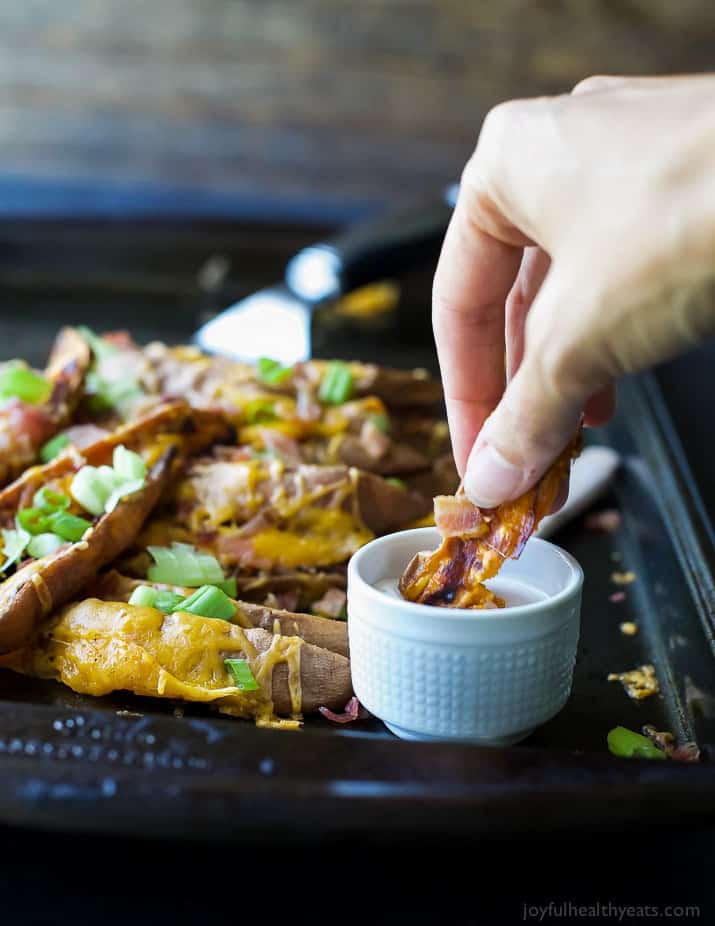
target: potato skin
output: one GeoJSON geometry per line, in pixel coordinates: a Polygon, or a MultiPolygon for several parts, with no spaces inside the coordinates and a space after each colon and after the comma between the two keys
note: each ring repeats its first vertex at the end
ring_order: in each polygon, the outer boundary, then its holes
{"type": "Polygon", "coordinates": [[[6,653],[20,647],[29,640],[42,619],[53,610],[71,599],[105,566],[131,544],[157,501],[171,474],[171,464],[176,451],[172,448],[165,452],[149,472],[144,487],[118,504],[114,511],[101,517],[84,539],[24,566],[0,586],[0,653],[6,653]]]}

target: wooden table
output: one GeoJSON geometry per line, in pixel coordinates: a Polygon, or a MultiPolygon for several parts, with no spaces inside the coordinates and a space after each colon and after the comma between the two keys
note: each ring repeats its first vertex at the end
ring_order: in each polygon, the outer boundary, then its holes
{"type": "Polygon", "coordinates": [[[0,5],[0,174],[100,180],[109,186],[138,180],[288,202],[321,200],[341,206],[408,199],[456,178],[475,141],[483,115],[496,101],[515,96],[564,91],[587,74],[687,71],[712,68],[715,44],[715,5],[706,0],[395,0],[135,0],[25,0],[0,5]]]}

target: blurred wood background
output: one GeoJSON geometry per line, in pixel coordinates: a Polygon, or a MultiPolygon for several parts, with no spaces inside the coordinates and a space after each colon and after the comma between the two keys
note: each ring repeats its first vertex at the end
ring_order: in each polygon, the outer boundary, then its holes
{"type": "Polygon", "coordinates": [[[514,96],[561,92],[591,72],[662,73],[712,69],[715,56],[715,4],[710,0],[336,0],[66,0],[4,0],[0,5],[0,173],[119,182],[138,180],[238,194],[347,202],[405,200],[454,180],[474,144],[483,115],[495,102],[514,96]]]}

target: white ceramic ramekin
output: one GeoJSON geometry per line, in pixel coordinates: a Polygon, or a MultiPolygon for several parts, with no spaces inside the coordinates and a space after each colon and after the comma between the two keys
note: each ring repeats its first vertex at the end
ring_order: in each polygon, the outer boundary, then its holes
{"type": "Polygon", "coordinates": [[[440,539],[436,528],[425,528],[384,536],[364,546],[351,559],[348,570],[348,625],[353,688],[361,703],[397,735],[405,739],[466,741],[489,745],[509,745],[520,740],[561,710],[570,693],[578,639],[583,573],[578,563],[566,552],[544,540],[530,538],[519,560],[506,560],[498,577],[522,583],[544,596],[542,600],[498,610],[449,609],[410,603],[374,587],[379,581],[399,576],[415,552],[437,548],[440,539]]]}

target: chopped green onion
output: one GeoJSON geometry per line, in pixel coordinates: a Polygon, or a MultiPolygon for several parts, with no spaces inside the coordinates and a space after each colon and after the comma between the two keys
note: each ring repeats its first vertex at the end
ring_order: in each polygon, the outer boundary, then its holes
{"type": "Polygon", "coordinates": [[[237,580],[233,577],[224,580],[220,582],[210,583],[208,584],[213,584],[220,589],[227,595],[232,598],[236,598],[238,593],[237,588],[237,580]]]}
{"type": "Polygon", "coordinates": [[[52,512],[68,508],[70,504],[70,500],[66,495],[59,493],[53,491],[47,487],[43,487],[36,492],[33,498],[32,506],[47,512],[52,512]]]}
{"type": "Polygon", "coordinates": [[[175,609],[176,605],[183,600],[183,596],[169,590],[159,589],[143,585],[135,588],[129,600],[129,604],[147,607],[152,607],[166,614],[170,613],[175,609]]]}
{"type": "Polygon", "coordinates": [[[46,378],[32,370],[20,361],[12,361],[4,366],[0,373],[0,400],[15,398],[30,404],[40,404],[48,399],[52,391],[52,386],[46,378]]]}
{"type": "Polygon", "coordinates": [[[21,528],[30,534],[37,535],[49,531],[49,526],[50,512],[41,508],[31,507],[18,510],[16,519],[21,528]]]}
{"type": "Polygon", "coordinates": [[[351,395],[353,383],[353,377],[349,366],[341,361],[331,361],[328,366],[320,385],[318,396],[323,403],[338,405],[346,401],[351,395]]]}
{"type": "Polygon", "coordinates": [[[85,386],[89,401],[90,410],[94,412],[100,412],[121,407],[123,403],[133,400],[142,396],[143,392],[137,381],[131,378],[125,378],[118,380],[110,381],[100,377],[95,371],[91,371],[86,375],[85,386]]]}
{"type": "Polygon", "coordinates": [[[48,463],[56,457],[69,445],[70,441],[69,437],[65,434],[61,433],[47,441],[41,448],[39,454],[41,462],[48,463]]]}
{"type": "Polygon", "coordinates": [[[121,479],[129,481],[138,480],[143,480],[147,472],[147,467],[140,455],[128,449],[123,445],[118,445],[113,452],[113,469],[121,479]]]}
{"type": "Polygon", "coordinates": [[[259,686],[254,676],[246,659],[228,658],[223,661],[236,683],[236,687],[241,690],[248,691],[258,690],[259,686]]]}
{"type": "Polygon", "coordinates": [[[177,603],[172,610],[177,611],[182,611],[209,618],[221,619],[230,621],[236,614],[237,608],[226,594],[219,588],[213,585],[202,585],[193,594],[177,603]]]}
{"type": "Polygon", "coordinates": [[[48,525],[52,532],[64,540],[72,542],[76,542],[80,540],[88,529],[92,527],[92,523],[84,518],[62,511],[53,513],[49,516],[48,525]]]}
{"type": "Polygon", "coordinates": [[[105,513],[111,513],[122,499],[144,488],[146,481],[142,478],[123,482],[112,492],[108,498],[104,509],[105,513]]]}
{"type": "Polygon", "coordinates": [[[293,371],[293,366],[283,366],[279,361],[266,357],[259,358],[257,367],[259,378],[264,382],[270,385],[277,385],[289,378],[293,371]]]}
{"type": "Polygon", "coordinates": [[[80,335],[89,345],[96,360],[101,361],[105,358],[118,352],[118,348],[104,339],[87,326],[77,326],[77,331],[80,335]]]}
{"type": "Polygon", "coordinates": [[[335,619],[340,620],[347,620],[348,615],[347,614],[347,605],[344,603],[335,619]]]}
{"type": "Polygon", "coordinates": [[[147,577],[150,581],[164,584],[188,586],[193,588],[205,585],[214,585],[224,581],[223,569],[213,555],[200,553],[191,545],[174,542],[170,548],[153,546],[147,548],[156,563],[148,569],[147,577]]]}
{"type": "Polygon", "coordinates": [[[145,607],[155,607],[155,603],[158,590],[148,586],[142,585],[134,588],[128,602],[128,604],[145,607]]]}
{"type": "Polygon", "coordinates": [[[113,459],[116,466],[103,465],[99,467],[83,466],[74,477],[70,487],[71,496],[89,512],[97,516],[113,511],[121,499],[143,488],[145,484],[146,465],[139,455],[126,449],[122,444],[114,449],[113,459]]]}
{"type": "Polygon", "coordinates": [[[0,566],[0,573],[4,573],[9,567],[18,562],[31,538],[31,534],[19,527],[18,529],[3,529],[1,532],[3,540],[3,551],[4,559],[0,566]]]}
{"type": "Polygon", "coordinates": [[[84,466],[74,475],[70,488],[70,492],[73,498],[86,510],[96,516],[103,515],[108,498],[117,487],[116,477],[111,467],[104,467],[84,466]]]}
{"type": "Polygon", "coordinates": [[[32,558],[39,559],[55,551],[58,547],[62,546],[65,542],[61,537],[54,533],[42,533],[32,537],[27,547],[27,552],[32,558]]]}
{"type": "Polygon", "coordinates": [[[374,424],[381,432],[385,433],[389,431],[390,425],[390,419],[387,414],[379,413],[374,413],[369,418],[370,422],[374,424]]]}
{"type": "Polygon", "coordinates": [[[667,755],[660,749],[647,737],[618,725],[607,734],[607,741],[609,752],[619,757],[632,758],[665,759],[667,755]]]}
{"type": "Polygon", "coordinates": [[[277,419],[274,403],[266,400],[257,399],[247,403],[243,410],[244,417],[247,424],[254,424],[273,421],[277,419]]]}
{"type": "Polygon", "coordinates": [[[397,477],[389,477],[384,480],[389,484],[400,489],[406,490],[407,486],[405,482],[397,477]]]}
{"type": "Polygon", "coordinates": [[[184,599],[183,595],[164,589],[157,589],[156,596],[153,607],[167,614],[172,613],[180,602],[184,599]]]}

